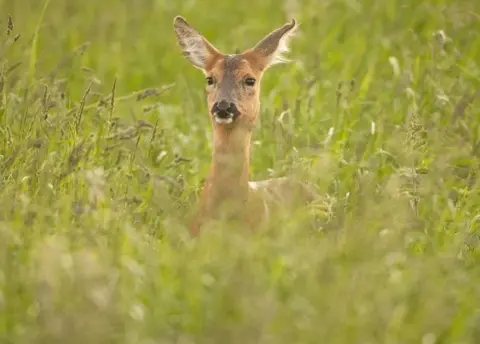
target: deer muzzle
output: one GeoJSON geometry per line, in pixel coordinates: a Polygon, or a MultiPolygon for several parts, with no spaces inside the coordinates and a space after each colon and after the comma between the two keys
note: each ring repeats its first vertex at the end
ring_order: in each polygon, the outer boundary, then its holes
{"type": "Polygon", "coordinates": [[[216,122],[222,124],[229,124],[233,122],[240,114],[235,104],[231,102],[227,102],[226,100],[222,100],[215,103],[212,108],[211,112],[216,122]]]}

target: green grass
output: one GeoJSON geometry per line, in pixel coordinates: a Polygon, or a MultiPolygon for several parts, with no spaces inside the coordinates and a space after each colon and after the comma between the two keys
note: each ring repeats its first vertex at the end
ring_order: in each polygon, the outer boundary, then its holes
{"type": "Polygon", "coordinates": [[[480,343],[480,1],[399,1],[314,1],[181,1],[163,0],[120,1],[0,0],[0,343],[145,343],[382,343],[480,343]],[[300,23],[301,33],[292,41],[291,64],[272,67],[263,80],[261,118],[254,137],[251,172],[253,180],[298,171],[316,184],[320,198],[308,208],[309,219],[300,212],[275,216],[269,230],[252,235],[223,226],[211,227],[195,240],[189,237],[186,219],[209,167],[211,131],[204,98],[204,77],[181,56],[171,24],[175,15],[180,14],[226,53],[250,47],[270,31],[288,21],[292,12],[300,23]],[[158,88],[156,94],[137,100],[149,88],[158,88]],[[13,28],[8,26],[8,14],[12,16],[13,28]]]}

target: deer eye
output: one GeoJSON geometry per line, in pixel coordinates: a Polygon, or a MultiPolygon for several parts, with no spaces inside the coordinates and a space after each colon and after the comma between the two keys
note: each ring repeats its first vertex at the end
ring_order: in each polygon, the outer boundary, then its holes
{"type": "Polygon", "coordinates": [[[215,79],[212,77],[207,77],[206,80],[208,85],[213,85],[215,83],[215,79]]]}
{"type": "Polygon", "coordinates": [[[250,87],[255,85],[256,80],[253,78],[249,77],[245,79],[245,83],[247,86],[251,86],[250,87]]]}

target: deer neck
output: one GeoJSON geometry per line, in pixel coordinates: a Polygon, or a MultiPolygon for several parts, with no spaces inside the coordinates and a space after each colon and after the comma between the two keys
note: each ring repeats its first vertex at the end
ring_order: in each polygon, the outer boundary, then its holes
{"type": "Polygon", "coordinates": [[[201,200],[195,216],[191,225],[191,230],[194,235],[198,234],[203,223],[207,220],[216,218],[245,221],[248,227],[252,227],[262,219],[265,211],[265,205],[262,199],[254,196],[251,192],[249,184],[249,173],[250,145],[253,126],[239,126],[233,129],[218,126],[214,125],[213,136],[214,140],[210,172],[201,194],[201,200]]]}
{"type": "Polygon", "coordinates": [[[231,129],[218,126],[214,128],[214,141],[209,182],[213,198],[218,202],[225,200],[246,201],[248,194],[249,187],[248,185],[249,173],[251,130],[240,128],[231,129]]]}

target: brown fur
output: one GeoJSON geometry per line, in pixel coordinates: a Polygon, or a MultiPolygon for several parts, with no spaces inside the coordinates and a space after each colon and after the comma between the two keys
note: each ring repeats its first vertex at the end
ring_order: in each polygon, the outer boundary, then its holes
{"type": "Polygon", "coordinates": [[[206,86],[207,102],[212,124],[214,141],[210,173],[201,194],[199,208],[192,225],[192,232],[196,235],[204,222],[213,219],[227,219],[231,221],[239,221],[249,227],[253,227],[266,218],[268,208],[265,202],[269,188],[277,190],[286,189],[284,180],[271,180],[258,184],[249,183],[250,142],[253,129],[256,123],[260,107],[260,90],[263,73],[271,65],[281,60],[279,54],[285,51],[286,43],[283,42],[296,27],[294,20],[269,34],[253,48],[239,54],[227,55],[221,53],[182,18],[177,16],[173,22],[178,41],[186,58],[196,67],[202,70],[207,79],[212,77],[215,84],[206,86]],[[230,123],[218,123],[210,110],[218,101],[225,101],[235,105],[239,115],[230,123]],[[248,84],[248,78],[254,78],[254,85],[248,84]]]}

